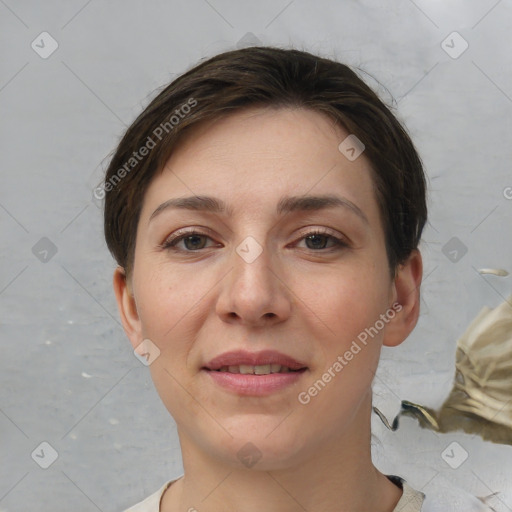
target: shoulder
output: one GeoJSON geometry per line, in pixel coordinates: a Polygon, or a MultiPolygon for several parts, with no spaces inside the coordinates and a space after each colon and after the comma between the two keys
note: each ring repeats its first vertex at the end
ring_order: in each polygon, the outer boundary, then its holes
{"type": "Polygon", "coordinates": [[[419,512],[423,511],[422,506],[425,496],[422,492],[416,490],[409,486],[407,482],[403,478],[393,475],[387,475],[387,478],[403,490],[402,496],[393,511],[394,512],[419,512]]]}
{"type": "Polygon", "coordinates": [[[124,512],[160,512],[160,502],[164,492],[175,480],[165,483],[160,489],[146,498],[142,501],[125,510],[124,512]]]}

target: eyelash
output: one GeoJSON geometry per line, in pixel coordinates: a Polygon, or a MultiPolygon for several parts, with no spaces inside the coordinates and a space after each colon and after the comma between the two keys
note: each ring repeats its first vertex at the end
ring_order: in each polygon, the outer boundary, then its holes
{"type": "MultiPolygon", "coordinates": [[[[172,237],[165,240],[159,247],[166,250],[185,253],[197,253],[206,248],[191,250],[185,249],[178,249],[176,246],[179,242],[191,236],[203,236],[208,238],[212,238],[208,234],[194,230],[182,231],[172,237]]],[[[315,249],[306,249],[313,252],[329,252],[343,249],[349,247],[347,243],[325,230],[319,229],[317,228],[302,235],[299,240],[303,240],[309,237],[317,235],[324,236],[333,241],[335,246],[329,248],[315,249]]]]}

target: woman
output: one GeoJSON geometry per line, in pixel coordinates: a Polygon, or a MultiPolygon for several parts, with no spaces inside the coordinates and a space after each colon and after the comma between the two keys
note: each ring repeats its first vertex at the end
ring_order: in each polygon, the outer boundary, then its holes
{"type": "Polygon", "coordinates": [[[425,176],[419,156],[404,129],[375,93],[346,66],[302,51],[260,47],[226,52],[199,64],[164,88],[128,129],[111,160],[104,182],[106,242],[118,264],[114,274],[114,288],[124,329],[136,352],[149,367],[157,391],[177,425],[185,473],[130,510],[142,511],[333,511],[409,512],[432,509],[435,504],[398,477],[381,474],[372,463],[370,449],[371,386],[382,346],[395,346],[403,342],[414,328],[419,316],[422,261],[418,246],[427,215],[425,176]]]}

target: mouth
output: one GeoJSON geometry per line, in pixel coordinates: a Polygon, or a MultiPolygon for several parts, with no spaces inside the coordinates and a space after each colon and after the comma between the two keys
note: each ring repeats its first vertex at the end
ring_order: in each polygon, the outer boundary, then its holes
{"type": "Polygon", "coordinates": [[[299,369],[293,369],[287,366],[278,364],[265,364],[263,365],[226,365],[214,370],[204,367],[203,369],[210,371],[234,374],[253,375],[262,375],[291,373],[302,372],[308,368],[304,367],[299,369]]]}
{"type": "Polygon", "coordinates": [[[289,356],[273,351],[265,351],[257,353],[251,353],[243,351],[236,351],[219,355],[200,369],[209,376],[211,382],[232,393],[245,396],[266,396],[286,388],[297,382],[309,368],[304,364],[289,356]]]}
{"type": "Polygon", "coordinates": [[[234,373],[264,375],[272,373],[285,373],[307,369],[307,365],[289,356],[273,350],[266,350],[258,352],[250,352],[243,350],[237,350],[222,354],[214,358],[202,368],[207,370],[234,373]]]}

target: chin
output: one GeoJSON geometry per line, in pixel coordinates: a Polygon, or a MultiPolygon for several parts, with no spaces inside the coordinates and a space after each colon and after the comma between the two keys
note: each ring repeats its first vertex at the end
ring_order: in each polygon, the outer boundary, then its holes
{"type": "Polygon", "coordinates": [[[226,428],[234,436],[220,445],[217,438],[212,440],[212,451],[216,452],[218,457],[225,459],[227,464],[238,469],[244,466],[248,469],[265,471],[286,469],[298,465],[305,457],[303,451],[305,440],[297,438],[288,428],[279,433],[279,421],[265,422],[264,427],[253,420],[245,427],[240,423],[238,429],[226,428]],[[249,433],[254,430],[253,434],[249,433]]]}

